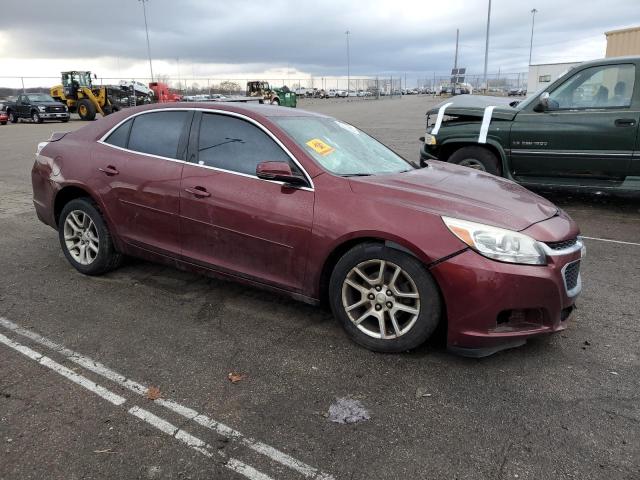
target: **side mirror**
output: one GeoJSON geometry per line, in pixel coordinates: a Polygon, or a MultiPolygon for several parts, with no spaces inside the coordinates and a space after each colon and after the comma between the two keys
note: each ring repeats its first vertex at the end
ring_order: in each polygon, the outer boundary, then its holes
{"type": "Polygon", "coordinates": [[[550,98],[549,92],[544,92],[540,95],[538,104],[534,107],[534,111],[539,112],[550,111],[555,110],[559,108],[558,102],[557,102],[550,98]]]}
{"type": "Polygon", "coordinates": [[[261,179],[279,181],[294,185],[302,185],[306,184],[306,180],[302,177],[293,174],[290,166],[287,162],[275,161],[266,161],[258,164],[256,168],[256,176],[261,179]]]}

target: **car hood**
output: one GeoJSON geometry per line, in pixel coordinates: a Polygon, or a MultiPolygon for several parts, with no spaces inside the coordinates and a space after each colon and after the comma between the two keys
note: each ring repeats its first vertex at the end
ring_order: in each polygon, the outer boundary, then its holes
{"type": "Polygon", "coordinates": [[[377,201],[385,201],[420,210],[441,216],[443,215],[517,231],[523,230],[532,225],[557,215],[558,209],[554,204],[511,181],[469,168],[430,160],[427,167],[403,173],[350,178],[351,189],[356,193],[373,197],[377,201]]]}
{"type": "Polygon", "coordinates": [[[504,120],[512,120],[518,112],[511,104],[517,105],[517,101],[510,100],[505,97],[479,96],[474,95],[459,95],[446,100],[435,106],[426,113],[432,115],[437,114],[440,107],[448,103],[450,103],[445,110],[445,114],[449,116],[461,116],[482,119],[486,107],[491,106],[495,107],[492,114],[492,118],[504,120]]]}

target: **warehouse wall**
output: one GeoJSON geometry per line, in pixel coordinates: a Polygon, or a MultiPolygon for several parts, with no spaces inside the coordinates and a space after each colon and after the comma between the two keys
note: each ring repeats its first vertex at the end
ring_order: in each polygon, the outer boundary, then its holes
{"type": "Polygon", "coordinates": [[[635,55],[640,55],[640,26],[631,28],[606,32],[605,33],[607,40],[606,57],[613,57],[635,55]]]}
{"type": "Polygon", "coordinates": [[[529,95],[546,86],[547,86],[573,67],[580,64],[580,62],[570,62],[568,63],[560,63],[546,64],[530,65],[529,70],[527,88],[527,92],[529,95]]]}

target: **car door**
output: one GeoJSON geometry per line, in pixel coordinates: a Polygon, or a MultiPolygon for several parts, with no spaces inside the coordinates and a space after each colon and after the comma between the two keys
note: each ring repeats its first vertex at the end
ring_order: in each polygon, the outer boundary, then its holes
{"type": "Polygon", "coordinates": [[[535,102],[518,114],[512,124],[510,141],[512,173],[516,179],[527,182],[552,178],[556,183],[566,181],[586,185],[603,185],[622,182],[629,173],[640,116],[639,106],[632,101],[636,87],[636,65],[622,63],[589,67],[575,72],[549,92],[548,106],[542,111],[536,111],[535,102]]]}
{"type": "Polygon", "coordinates": [[[180,256],[180,224],[179,220],[180,184],[190,125],[194,111],[182,110],[150,110],[127,120],[105,136],[92,151],[92,164],[96,167],[94,188],[98,191],[120,237],[129,244],[166,255],[180,256]]]}
{"type": "Polygon", "coordinates": [[[17,108],[17,112],[19,116],[24,117],[30,117],[30,102],[27,96],[25,95],[20,95],[18,98],[17,108]]]}
{"type": "Polygon", "coordinates": [[[180,211],[183,256],[189,260],[291,290],[301,290],[306,264],[306,252],[313,220],[314,193],[309,177],[307,187],[291,187],[278,182],[259,179],[255,174],[257,164],[264,161],[285,161],[290,163],[293,171],[303,175],[302,169],[266,129],[248,118],[227,113],[197,113],[198,129],[192,129],[189,154],[190,160],[185,166],[182,175],[180,211]]]}

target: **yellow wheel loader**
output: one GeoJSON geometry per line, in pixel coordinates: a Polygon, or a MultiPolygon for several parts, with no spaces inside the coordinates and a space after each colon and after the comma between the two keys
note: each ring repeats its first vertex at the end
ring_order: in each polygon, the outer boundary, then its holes
{"type": "Polygon", "coordinates": [[[94,87],[92,84],[92,76],[90,71],[71,71],[67,72],[62,72],[62,84],[54,86],[50,90],[50,95],[56,100],[67,105],[70,112],[77,112],[82,120],[93,120],[98,113],[104,116],[111,113],[117,109],[109,96],[107,87],[103,86],[98,86],[94,87]]]}

